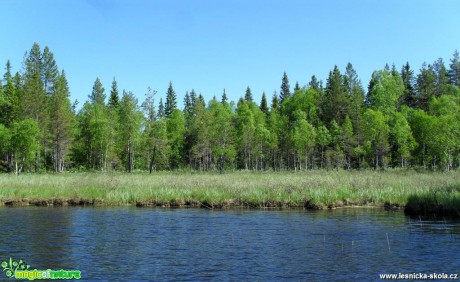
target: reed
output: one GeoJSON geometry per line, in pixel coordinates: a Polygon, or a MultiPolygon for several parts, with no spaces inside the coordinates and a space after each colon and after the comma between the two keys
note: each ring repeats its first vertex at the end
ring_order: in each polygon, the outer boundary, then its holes
{"type": "Polygon", "coordinates": [[[403,207],[410,203],[425,203],[434,194],[435,203],[446,203],[458,209],[460,205],[460,170],[448,173],[430,172],[421,173],[411,170],[389,170],[384,172],[368,171],[336,171],[315,170],[298,172],[256,172],[236,171],[223,174],[186,172],[132,173],[115,173],[111,174],[93,173],[27,174],[18,175],[0,174],[0,205],[76,205],[127,205],[150,206],[192,206],[214,208],[236,207],[234,206],[257,208],[269,207],[288,208],[307,208],[318,209],[348,206],[372,206],[403,207]]]}

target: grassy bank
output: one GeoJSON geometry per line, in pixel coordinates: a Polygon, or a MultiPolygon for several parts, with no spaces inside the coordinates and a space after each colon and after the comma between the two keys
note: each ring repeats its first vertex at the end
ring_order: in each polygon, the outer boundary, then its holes
{"type": "Polygon", "coordinates": [[[214,208],[221,208],[241,206],[254,208],[269,207],[311,208],[318,209],[357,205],[397,207],[404,207],[415,214],[422,213],[415,207],[426,206],[421,211],[429,216],[431,206],[436,205],[449,210],[449,214],[460,216],[460,172],[440,173],[420,173],[404,170],[394,170],[385,172],[363,171],[321,171],[291,172],[230,172],[225,174],[164,172],[150,175],[146,173],[130,174],[65,173],[61,174],[24,174],[19,176],[0,174],[0,205],[126,205],[149,206],[188,206],[214,208]]]}

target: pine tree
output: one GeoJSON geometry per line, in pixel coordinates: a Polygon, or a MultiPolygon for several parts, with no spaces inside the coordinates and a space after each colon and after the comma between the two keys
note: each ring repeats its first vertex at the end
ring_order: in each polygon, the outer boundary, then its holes
{"type": "Polygon", "coordinates": [[[291,96],[290,87],[287,75],[285,71],[283,74],[281,88],[280,92],[279,103],[282,104],[284,100],[290,97],[291,96]]]}
{"type": "Polygon", "coordinates": [[[72,128],[73,114],[69,98],[70,94],[65,73],[63,70],[57,80],[53,82],[53,85],[50,100],[51,115],[50,122],[50,129],[53,151],[54,172],[59,172],[63,171],[65,167],[65,159],[70,147],[72,128]]]}
{"type": "Polygon", "coordinates": [[[42,56],[42,78],[44,86],[45,92],[49,95],[53,91],[53,87],[54,83],[56,83],[59,78],[59,72],[53,53],[49,50],[48,46],[45,46],[42,56]]]}
{"type": "Polygon", "coordinates": [[[253,101],[253,99],[250,87],[248,85],[245,93],[245,98],[243,98],[247,101],[253,101]]]}
{"type": "Polygon", "coordinates": [[[26,53],[24,65],[25,67],[25,71],[23,77],[23,96],[22,103],[23,114],[21,118],[31,118],[37,123],[40,129],[41,145],[41,149],[43,149],[43,159],[41,156],[41,150],[35,150],[36,155],[34,167],[36,172],[40,167],[41,161],[43,161],[43,165],[46,169],[47,152],[48,146],[47,142],[49,117],[48,99],[44,85],[43,74],[43,67],[42,54],[38,44],[35,42],[30,51],[31,52],[26,53]]]}
{"type": "Polygon", "coordinates": [[[263,92],[260,104],[260,108],[262,112],[266,115],[268,115],[269,111],[265,92],[263,92]]]}
{"type": "Polygon", "coordinates": [[[93,104],[97,104],[104,105],[106,97],[105,90],[99,78],[97,77],[93,85],[93,87],[91,95],[89,95],[90,102],[93,104]]]}
{"type": "Polygon", "coordinates": [[[168,118],[170,117],[172,113],[177,107],[176,95],[171,82],[170,81],[166,96],[166,100],[164,112],[165,112],[165,116],[168,118]]]}
{"type": "Polygon", "coordinates": [[[119,104],[119,92],[117,82],[115,78],[114,76],[112,83],[108,105],[111,108],[117,108],[119,104]]]}
{"type": "Polygon", "coordinates": [[[153,90],[149,87],[148,86],[145,100],[141,106],[145,116],[148,123],[152,123],[155,119],[154,99],[154,97],[157,93],[157,91],[153,90]]]}

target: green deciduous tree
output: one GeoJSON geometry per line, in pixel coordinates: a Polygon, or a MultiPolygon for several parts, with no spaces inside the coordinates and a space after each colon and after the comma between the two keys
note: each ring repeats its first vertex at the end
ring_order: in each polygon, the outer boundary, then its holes
{"type": "Polygon", "coordinates": [[[393,115],[397,111],[398,107],[398,102],[403,94],[404,92],[404,87],[403,82],[399,74],[393,75],[387,71],[378,71],[373,73],[372,77],[373,83],[372,89],[370,89],[369,98],[370,107],[375,110],[377,110],[388,116],[393,115]]]}
{"type": "Polygon", "coordinates": [[[385,168],[385,158],[389,150],[389,142],[388,144],[389,130],[390,130],[383,113],[379,110],[367,109],[364,114],[363,119],[363,132],[365,139],[365,147],[373,163],[374,168],[385,168]]]}
{"type": "Polygon", "coordinates": [[[292,144],[292,148],[294,155],[294,169],[302,169],[302,162],[304,162],[304,168],[307,169],[309,164],[308,165],[308,160],[311,152],[314,147],[315,143],[316,135],[317,134],[315,128],[305,119],[306,113],[300,110],[296,110],[294,113],[294,122],[290,136],[292,144]]]}
{"type": "Polygon", "coordinates": [[[412,133],[412,131],[404,115],[398,112],[399,113],[395,113],[392,119],[392,126],[390,130],[390,138],[392,145],[395,149],[395,151],[399,157],[399,163],[401,167],[405,167],[408,159],[411,157],[412,150],[416,147],[416,143],[412,133]]]}
{"type": "Polygon", "coordinates": [[[94,81],[92,92],[90,96],[89,94],[89,99],[92,104],[94,104],[105,105],[105,101],[106,97],[105,90],[99,78],[96,78],[95,83],[94,81]]]}
{"type": "Polygon", "coordinates": [[[121,157],[127,171],[132,172],[135,167],[135,156],[138,149],[142,117],[142,113],[138,109],[137,100],[132,92],[123,91],[123,95],[120,102],[119,113],[119,134],[118,132],[121,157]]]}
{"type": "Polygon", "coordinates": [[[41,133],[38,125],[36,121],[30,118],[13,123],[11,130],[11,149],[13,153],[13,157],[15,165],[15,173],[17,174],[23,171],[26,164],[31,162],[34,158],[36,153],[39,149],[40,145],[39,140],[40,142],[41,133]]]}

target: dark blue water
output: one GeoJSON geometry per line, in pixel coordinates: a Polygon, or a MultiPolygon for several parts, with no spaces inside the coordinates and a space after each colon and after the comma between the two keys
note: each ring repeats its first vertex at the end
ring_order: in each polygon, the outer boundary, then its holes
{"type": "MultiPolygon", "coordinates": [[[[460,222],[444,220],[426,221],[405,217],[402,212],[387,212],[377,209],[348,209],[316,212],[298,211],[260,211],[242,210],[220,211],[200,209],[99,208],[0,208],[0,260],[21,259],[36,269],[77,269],[82,271],[82,280],[128,281],[203,280],[249,280],[253,281],[306,280],[355,280],[368,281],[379,280],[379,273],[460,273],[460,222]]],[[[3,272],[0,280],[7,279],[3,272]]]]}

